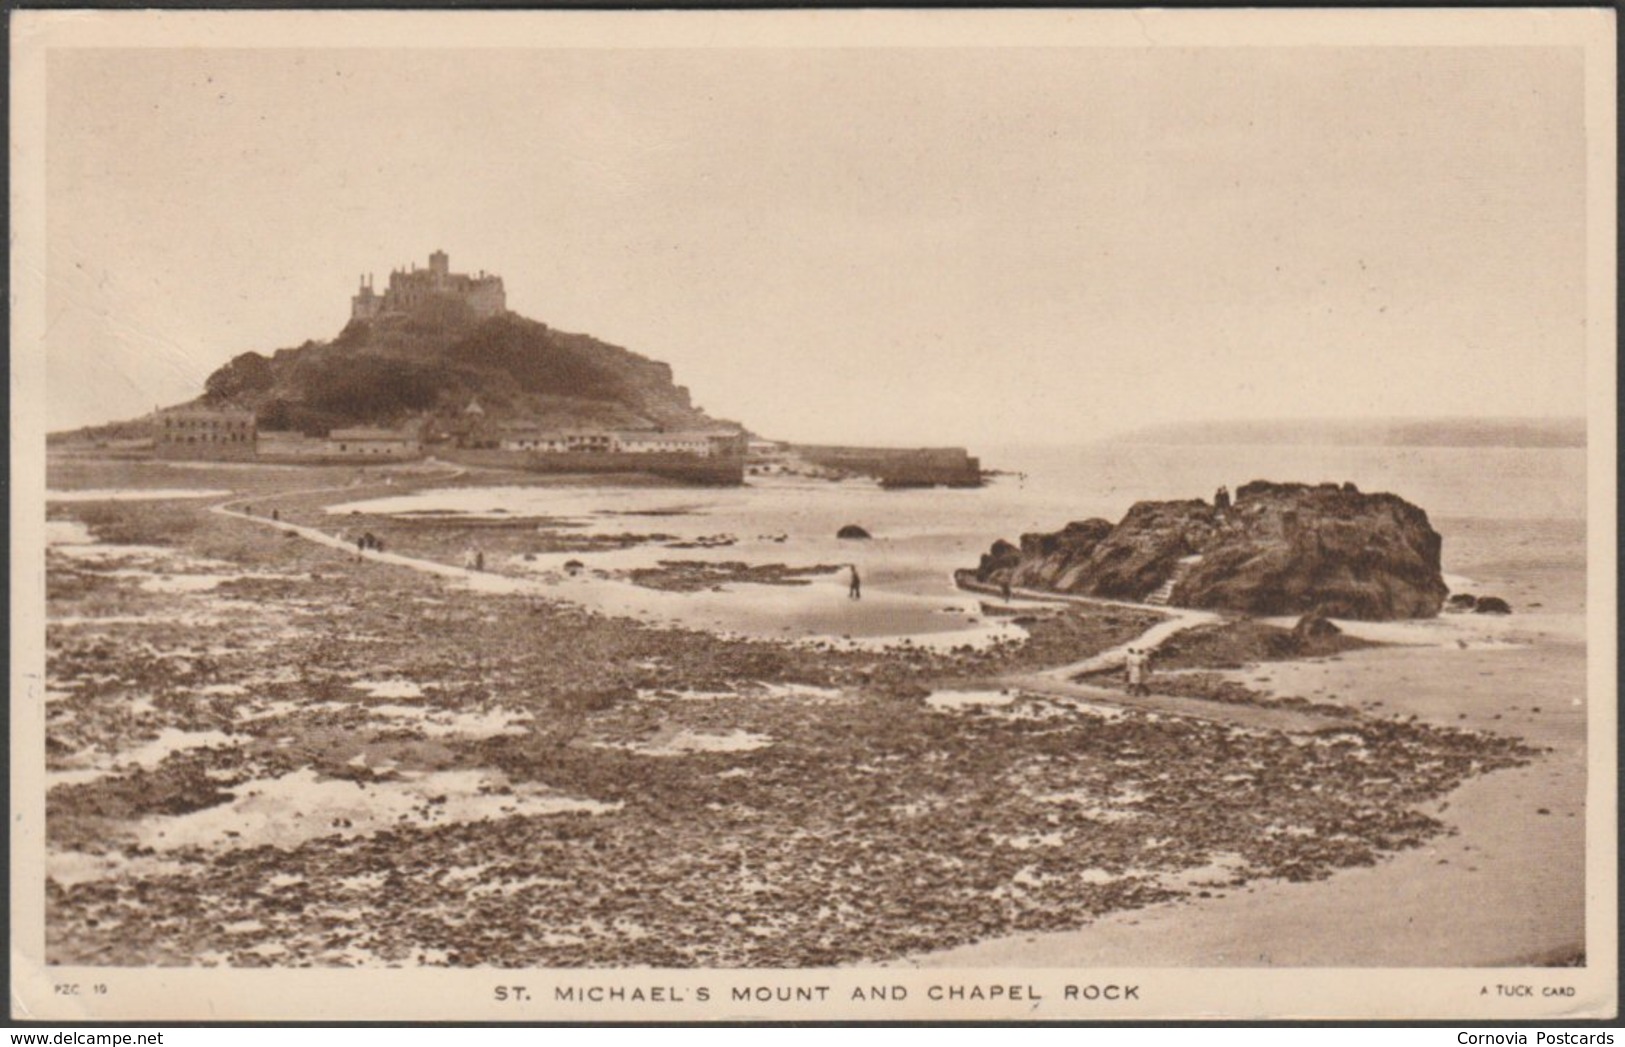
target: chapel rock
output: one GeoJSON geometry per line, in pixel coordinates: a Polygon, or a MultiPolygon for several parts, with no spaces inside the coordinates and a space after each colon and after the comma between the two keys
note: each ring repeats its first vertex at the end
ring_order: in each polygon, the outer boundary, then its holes
{"type": "Polygon", "coordinates": [[[1227,510],[1198,499],[1136,503],[1116,525],[1097,519],[1071,523],[1057,533],[1023,535],[1018,549],[1006,542],[997,542],[975,570],[959,572],[964,580],[1106,598],[1271,616],[1314,613],[1335,618],[1373,620],[1430,617],[1438,613],[1448,593],[1439,564],[1442,542],[1422,509],[1393,494],[1364,494],[1352,485],[1254,482],[1239,488],[1227,510]]]}

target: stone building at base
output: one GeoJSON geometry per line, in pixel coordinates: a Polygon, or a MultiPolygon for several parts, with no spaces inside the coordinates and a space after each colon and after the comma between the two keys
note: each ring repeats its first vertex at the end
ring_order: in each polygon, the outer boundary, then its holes
{"type": "Polygon", "coordinates": [[[153,450],[156,457],[165,459],[228,460],[253,460],[256,455],[256,421],[254,412],[231,408],[181,407],[156,412],[153,418],[153,450]]]}
{"type": "Polygon", "coordinates": [[[416,433],[373,428],[332,429],[326,441],[325,456],[361,460],[393,460],[420,458],[423,452],[421,439],[416,433]]]}

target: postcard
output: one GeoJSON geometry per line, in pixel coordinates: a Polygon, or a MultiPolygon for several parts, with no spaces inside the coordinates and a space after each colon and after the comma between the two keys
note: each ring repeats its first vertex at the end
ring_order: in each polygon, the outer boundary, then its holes
{"type": "Polygon", "coordinates": [[[1034,11],[806,10],[729,12],[21,11],[12,16],[12,993],[15,1019],[142,1021],[1573,1020],[1617,1016],[1614,17],[1603,10],[1034,11]]]}

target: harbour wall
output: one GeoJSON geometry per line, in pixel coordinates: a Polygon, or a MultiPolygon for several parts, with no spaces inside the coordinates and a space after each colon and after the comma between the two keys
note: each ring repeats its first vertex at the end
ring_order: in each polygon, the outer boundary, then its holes
{"type": "Polygon", "coordinates": [[[935,486],[968,487],[979,486],[982,482],[979,458],[969,455],[965,448],[894,448],[824,445],[793,445],[792,452],[815,465],[873,476],[888,487],[935,486]]]}

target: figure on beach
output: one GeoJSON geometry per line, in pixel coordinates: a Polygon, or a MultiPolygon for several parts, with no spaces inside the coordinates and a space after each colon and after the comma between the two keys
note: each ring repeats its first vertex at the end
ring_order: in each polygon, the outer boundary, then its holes
{"type": "Polygon", "coordinates": [[[1149,693],[1147,682],[1150,672],[1149,653],[1142,648],[1129,648],[1125,660],[1125,668],[1128,694],[1133,695],[1145,695],[1149,693]]]}
{"type": "Polygon", "coordinates": [[[363,534],[357,536],[355,540],[356,548],[356,559],[359,563],[367,547],[367,536],[363,534]]]}
{"type": "Polygon", "coordinates": [[[465,551],[463,562],[465,569],[476,571],[484,571],[484,552],[475,545],[470,545],[465,551]]]}
{"type": "Polygon", "coordinates": [[[850,575],[849,594],[849,598],[854,600],[861,599],[861,581],[857,566],[854,564],[849,566],[850,575]]]}
{"type": "Polygon", "coordinates": [[[279,521],[280,517],[279,510],[274,508],[273,508],[271,512],[271,517],[272,521],[279,521]]]}
{"type": "Polygon", "coordinates": [[[1002,583],[1002,591],[1003,601],[1007,604],[1011,603],[1012,595],[1012,585],[1008,575],[1002,583]]]}

